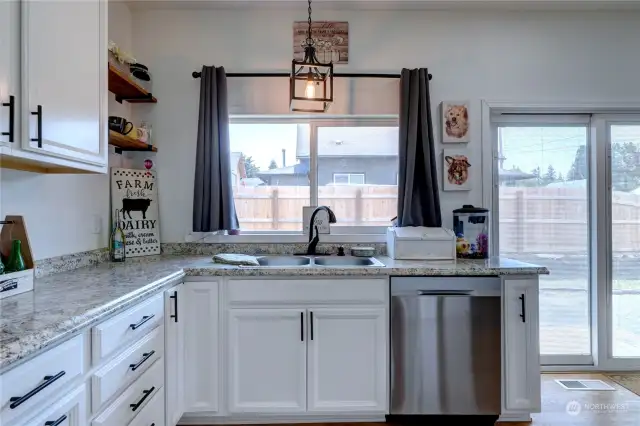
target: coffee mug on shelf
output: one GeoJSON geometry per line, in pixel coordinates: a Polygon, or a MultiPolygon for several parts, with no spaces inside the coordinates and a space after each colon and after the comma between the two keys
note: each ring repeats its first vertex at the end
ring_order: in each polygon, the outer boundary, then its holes
{"type": "Polygon", "coordinates": [[[122,117],[114,116],[109,116],[109,129],[117,132],[123,135],[128,135],[133,129],[133,123],[129,121],[122,117]]]}

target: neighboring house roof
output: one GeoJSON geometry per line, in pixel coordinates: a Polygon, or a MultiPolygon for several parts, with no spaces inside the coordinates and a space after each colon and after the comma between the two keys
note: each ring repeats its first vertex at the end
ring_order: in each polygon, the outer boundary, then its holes
{"type": "MultiPolygon", "coordinates": [[[[318,157],[373,156],[398,156],[399,136],[397,127],[321,127],[318,132],[318,157]]],[[[309,157],[309,125],[299,125],[296,152],[297,158],[309,157]]]]}
{"type": "Polygon", "coordinates": [[[304,164],[297,164],[285,167],[266,170],[255,173],[259,176],[263,176],[286,175],[306,175],[308,172],[308,167],[304,164]]]}

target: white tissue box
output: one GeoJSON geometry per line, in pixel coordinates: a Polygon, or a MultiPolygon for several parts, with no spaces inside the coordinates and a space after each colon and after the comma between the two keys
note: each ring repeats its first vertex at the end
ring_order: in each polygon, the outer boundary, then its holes
{"type": "Polygon", "coordinates": [[[387,248],[387,254],[390,258],[400,260],[456,260],[456,241],[455,234],[451,230],[444,228],[414,227],[389,227],[386,234],[387,248]]]}

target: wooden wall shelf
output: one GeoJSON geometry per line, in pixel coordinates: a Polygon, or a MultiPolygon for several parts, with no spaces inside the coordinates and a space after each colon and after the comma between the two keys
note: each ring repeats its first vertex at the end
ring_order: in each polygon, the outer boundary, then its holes
{"type": "Polygon", "coordinates": [[[116,152],[120,153],[124,151],[142,151],[157,152],[157,148],[153,146],[140,141],[134,139],[111,130],[109,130],[109,144],[116,147],[116,152]]]}
{"type": "Polygon", "coordinates": [[[109,64],[108,83],[109,91],[116,95],[116,101],[120,102],[125,101],[132,103],[157,103],[157,99],[149,92],[135,82],[121,71],[109,64]]]}

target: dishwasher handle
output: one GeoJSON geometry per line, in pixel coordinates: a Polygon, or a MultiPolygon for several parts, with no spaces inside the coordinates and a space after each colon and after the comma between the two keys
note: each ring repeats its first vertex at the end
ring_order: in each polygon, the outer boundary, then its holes
{"type": "Polygon", "coordinates": [[[473,294],[473,290],[419,290],[418,293],[419,296],[469,296],[473,294]]]}

